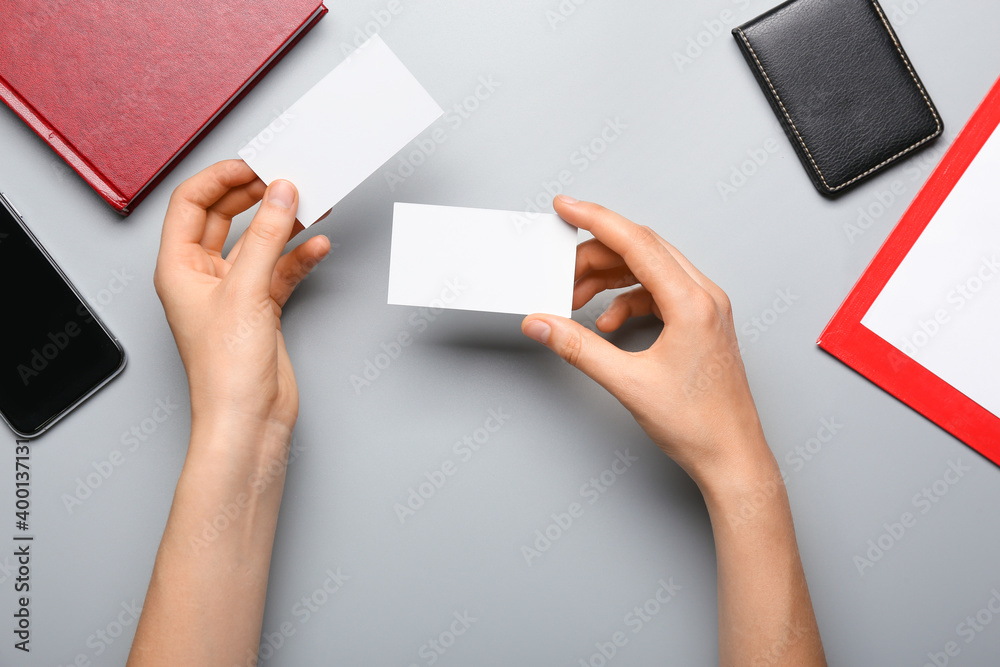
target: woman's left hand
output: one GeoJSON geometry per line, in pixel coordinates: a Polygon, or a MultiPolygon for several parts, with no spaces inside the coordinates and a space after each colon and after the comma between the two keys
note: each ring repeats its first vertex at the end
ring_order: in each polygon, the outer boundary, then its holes
{"type": "Polygon", "coordinates": [[[315,237],[284,254],[285,245],[302,228],[295,220],[299,194],[290,182],[279,180],[267,187],[243,161],[231,160],[217,163],[182,183],[172,194],[164,223],[154,282],[187,373],[191,394],[193,429],[200,424],[238,423],[251,427],[277,427],[290,433],[298,415],[298,393],[294,374],[281,331],[281,310],[298,284],[330,252],[331,244],[325,236],[315,237]],[[225,258],[222,253],[234,217],[264,200],[246,231],[225,258]]]}

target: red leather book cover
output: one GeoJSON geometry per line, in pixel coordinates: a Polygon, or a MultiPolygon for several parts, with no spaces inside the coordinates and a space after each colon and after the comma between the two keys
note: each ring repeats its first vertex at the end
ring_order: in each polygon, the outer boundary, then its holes
{"type": "Polygon", "coordinates": [[[0,97],[112,206],[126,215],[168,172],[328,9],[318,0],[183,0],[153,4],[114,0],[6,0],[0,18],[0,97]]]}

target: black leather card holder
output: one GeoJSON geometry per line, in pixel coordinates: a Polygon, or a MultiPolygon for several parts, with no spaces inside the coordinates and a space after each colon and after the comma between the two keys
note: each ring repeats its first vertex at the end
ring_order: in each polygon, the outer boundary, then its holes
{"type": "Polygon", "coordinates": [[[943,123],[877,0],[790,0],[733,30],[734,37],[817,189],[828,195],[836,195],[939,137],[943,131],[943,123]]]}

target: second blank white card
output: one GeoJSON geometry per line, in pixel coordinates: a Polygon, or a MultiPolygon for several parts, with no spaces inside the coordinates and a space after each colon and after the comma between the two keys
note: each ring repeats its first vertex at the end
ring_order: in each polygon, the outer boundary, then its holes
{"type": "Polygon", "coordinates": [[[239,151],[239,155],[267,184],[278,178],[290,180],[298,187],[300,198],[298,218],[307,228],[311,225],[440,116],[443,111],[377,34],[351,55],[298,100],[277,120],[239,151]]]}
{"type": "Polygon", "coordinates": [[[571,317],[578,230],[554,214],[527,214],[493,210],[395,203],[393,222],[388,297],[389,304],[518,314],[547,313],[571,317]]]}

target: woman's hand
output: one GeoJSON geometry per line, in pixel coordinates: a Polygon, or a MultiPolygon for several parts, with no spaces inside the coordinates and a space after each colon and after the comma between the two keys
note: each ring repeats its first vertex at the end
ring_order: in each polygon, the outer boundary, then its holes
{"type": "Polygon", "coordinates": [[[652,440],[702,485],[750,463],[769,470],[772,457],[764,439],[739,352],[729,301],[725,293],[656,233],[596,204],[557,197],[554,204],[561,218],[596,237],[578,246],[574,308],[579,309],[604,290],[640,285],[617,296],[597,321],[600,331],[614,332],[630,318],[653,314],[665,322],[662,332],[650,349],[636,353],[625,352],[576,322],[551,315],[531,315],[521,325],[526,335],[541,342],[605,387],[628,408],[652,440]]]}
{"type": "Polygon", "coordinates": [[[184,182],[173,193],[165,219],[154,281],[188,376],[192,406],[192,432],[184,467],[180,476],[129,659],[129,666],[241,664],[258,651],[272,548],[284,484],[288,447],[298,410],[298,394],[293,371],[281,333],[280,311],[299,282],[329,253],[330,243],[324,236],[313,238],[285,255],[283,249],[296,230],[297,191],[290,182],[277,180],[267,189],[244,162],[235,160],[217,163],[184,182]],[[221,254],[234,217],[264,199],[248,228],[225,259],[221,254]]]}
{"type": "Polygon", "coordinates": [[[704,494],[715,537],[719,583],[719,664],[731,665],[782,664],[817,667],[827,664],[798,551],[788,500],[778,467],[765,440],[740,357],[728,297],[659,235],[599,206],[559,197],[554,204],[560,217],[595,236],[578,248],[574,308],[580,308],[603,290],[640,285],[617,296],[596,323],[603,332],[616,331],[628,318],[653,314],[664,322],[663,330],[648,351],[627,353],[575,322],[550,315],[529,315],[522,329],[604,386],[630,410],[647,434],[691,475],[704,494]]]}
{"type": "Polygon", "coordinates": [[[299,198],[293,184],[278,180],[268,188],[243,161],[231,160],[215,164],[181,184],[172,195],[166,215],[154,281],[188,376],[191,393],[193,427],[201,423],[243,423],[251,427],[270,425],[291,431],[298,413],[298,392],[292,367],[281,333],[280,312],[297,285],[330,251],[330,240],[320,235],[283,255],[287,241],[303,228],[294,221],[299,198]],[[226,257],[221,254],[234,217],[264,199],[251,224],[226,257]]]}

